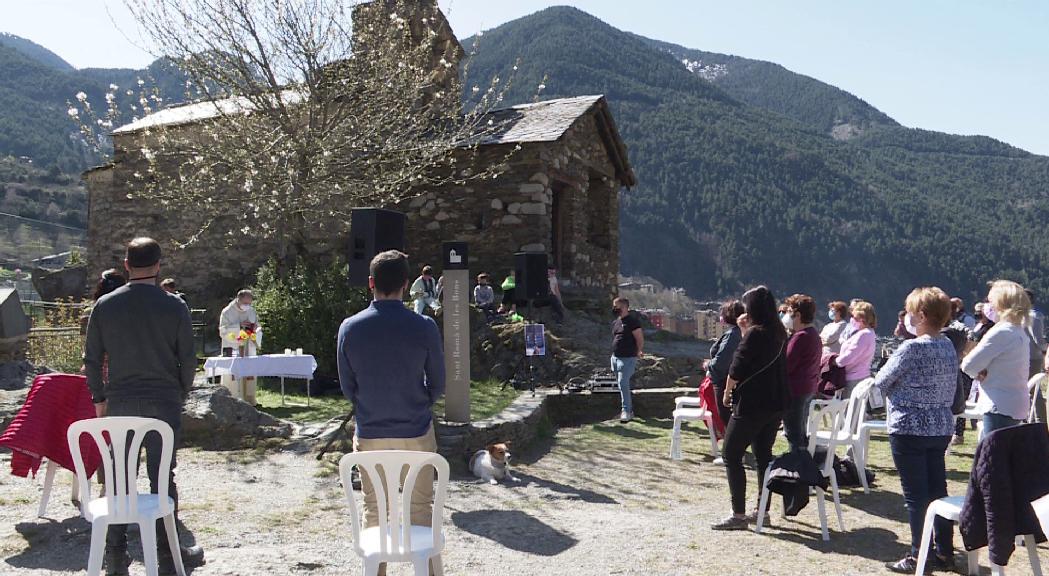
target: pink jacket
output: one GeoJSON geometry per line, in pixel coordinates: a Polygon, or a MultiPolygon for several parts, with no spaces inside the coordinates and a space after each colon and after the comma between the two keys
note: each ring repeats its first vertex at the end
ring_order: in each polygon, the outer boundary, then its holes
{"type": "Polygon", "coordinates": [[[871,364],[876,348],[876,335],[872,329],[867,328],[852,334],[842,345],[836,361],[837,365],[846,369],[846,380],[851,381],[865,379],[871,375],[871,364]]]}

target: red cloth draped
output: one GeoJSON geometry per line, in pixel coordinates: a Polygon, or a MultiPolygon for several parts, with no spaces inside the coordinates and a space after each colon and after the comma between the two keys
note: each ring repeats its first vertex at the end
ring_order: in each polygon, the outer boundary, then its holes
{"type": "Polygon", "coordinates": [[[699,395],[701,402],[701,406],[711,413],[714,426],[717,438],[724,438],[726,423],[722,420],[718,405],[717,395],[711,380],[707,375],[699,386],[699,395]]]}
{"type": "MultiPolygon", "coordinates": [[[[73,472],[74,466],[66,435],[70,425],[79,420],[96,417],[85,377],[81,375],[61,374],[46,374],[35,378],[23,406],[13,421],[0,437],[0,445],[12,449],[11,471],[13,475],[26,477],[31,473],[35,477],[43,457],[73,472]]],[[[92,476],[101,463],[101,457],[93,439],[84,434],[79,441],[87,475],[92,476]]]]}

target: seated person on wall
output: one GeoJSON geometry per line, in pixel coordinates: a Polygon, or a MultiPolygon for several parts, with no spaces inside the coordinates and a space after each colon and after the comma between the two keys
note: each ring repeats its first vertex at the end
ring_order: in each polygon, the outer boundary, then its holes
{"type": "MultiPolygon", "coordinates": [[[[257,314],[253,306],[253,293],[249,290],[245,289],[238,292],[237,297],[223,309],[220,316],[219,329],[224,354],[232,353],[236,355],[253,356],[257,354],[257,349],[261,344],[261,330],[259,326],[257,314]],[[254,336],[242,341],[240,338],[245,332],[254,336]]],[[[239,383],[235,383],[230,375],[223,375],[222,384],[228,388],[235,397],[240,398],[251,405],[255,405],[255,378],[245,378],[239,383]]]]}
{"type": "Polygon", "coordinates": [[[490,276],[486,273],[480,273],[477,278],[477,284],[474,289],[473,293],[475,305],[484,312],[488,320],[492,320],[496,314],[496,308],[494,291],[490,284],[490,276]]]}
{"type": "Polygon", "coordinates": [[[177,290],[176,280],[173,278],[165,278],[160,284],[160,286],[164,291],[177,297],[189,308],[188,301],[184,293],[177,290]]]}

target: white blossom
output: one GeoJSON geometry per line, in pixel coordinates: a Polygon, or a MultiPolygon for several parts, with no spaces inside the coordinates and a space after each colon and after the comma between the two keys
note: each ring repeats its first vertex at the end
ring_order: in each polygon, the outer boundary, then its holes
{"type": "Polygon", "coordinates": [[[119,86],[115,84],[110,84],[109,86],[109,90],[111,91],[115,91],[119,89],[119,86]]]}
{"type": "Polygon", "coordinates": [[[75,118],[79,116],[79,111],[76,107],[71,107],[67,110],[67,114],[71,117],[75,118]]]}
{"type": "Polygon", "coordinates": [[[76,99],[81,102],[85,102],[87,99],[87,94],[82,91],[81,91],[76,94],[76,99]]]}

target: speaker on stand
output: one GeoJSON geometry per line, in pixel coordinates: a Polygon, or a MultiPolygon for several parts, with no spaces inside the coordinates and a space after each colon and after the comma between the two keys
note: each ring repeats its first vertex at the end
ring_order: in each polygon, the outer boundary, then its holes
{"type": "Polygon", "coordinates": [[[350,286],[368,287],[370,261],[379,253],[390,250],[404,250],[406,217],[404,213],[389,210],[372,208],[352,209],[348,265],[350,286]]]}

